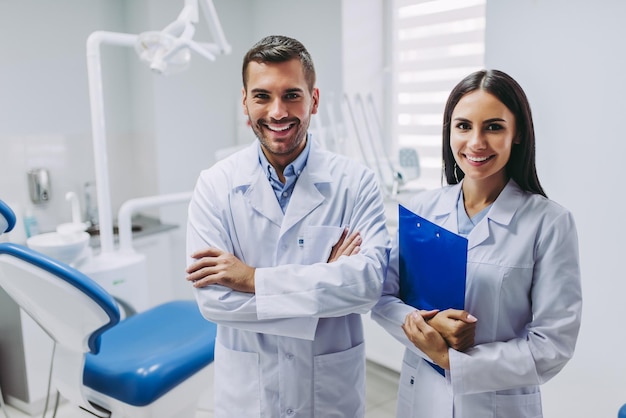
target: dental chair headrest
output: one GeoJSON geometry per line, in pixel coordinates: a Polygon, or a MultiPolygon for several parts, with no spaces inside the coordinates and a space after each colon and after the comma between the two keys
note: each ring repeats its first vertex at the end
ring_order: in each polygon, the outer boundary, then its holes
{"type": "Polygon", "coordinates": [[[0,200],[0,235],[4,233],[4,232],[8,232],[12,230],[15,225],[16,219],[15,213],[12,210],[4,201],[0,200]]]}

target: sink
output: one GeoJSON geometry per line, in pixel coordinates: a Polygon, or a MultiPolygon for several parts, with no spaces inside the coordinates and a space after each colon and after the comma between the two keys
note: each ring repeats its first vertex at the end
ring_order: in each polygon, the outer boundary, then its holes
{"type": "Polygon", "coordinates": [[[32,236],[26,242],[28,247],[65,263],[70,264],[78,259],[87,247],[89,242],[89,235],[84,232],[80,232],[69,234],[61,234],[57,232],[50,232],[32,236]]]}

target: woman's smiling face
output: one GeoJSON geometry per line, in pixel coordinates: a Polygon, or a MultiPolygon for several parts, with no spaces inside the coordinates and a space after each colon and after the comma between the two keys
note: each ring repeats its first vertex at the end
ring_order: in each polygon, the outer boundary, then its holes
{"type": "Polygon", "coordinates": [[[450,127],[450,145],[455,159],[459,167],[465,174],[465,181],[487,181],[491,183],[502,184],[508,180],[505,168],[511,154],[511,150],[516,137],[516,125],[514,116],[510,110],[493,95],[483,90],[475,90],[462,97],[453,110],[450,127]]]}

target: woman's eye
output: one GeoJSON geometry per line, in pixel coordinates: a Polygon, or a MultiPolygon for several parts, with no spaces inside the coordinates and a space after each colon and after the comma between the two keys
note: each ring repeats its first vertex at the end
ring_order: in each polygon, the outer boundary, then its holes
{"type": "Polygon", "coordinates": [[[504,128],[503,127],[503,126],[499,124],[489,124],[486,129],[489,131],[498,131],[504,128]]]}
{"type": "Polygon", "coordinates": [[[465,122],[461,122],[456,125],[456,127],[457,129],[462,130],[470,130],[471,128],[470,124],[469,124],[465,122]]]}

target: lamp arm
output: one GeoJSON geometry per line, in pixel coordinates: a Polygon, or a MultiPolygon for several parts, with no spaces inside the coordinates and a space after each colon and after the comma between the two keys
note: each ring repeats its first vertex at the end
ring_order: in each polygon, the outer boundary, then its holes
{"type": "Polygon", "coordinates": [[[217,55],[221,52],[219,47],[215,44],[211,43],[199,43],[192,41],[187,42],[187,46],[194,51],[207,59],[211,61],[215,61],[217,55]]]}
{"type": "Polygon", "coordinates": [[[183,9],[179,15],[178,19],[184,19],[190,21],[195,24],[199,21],[198,4],[198,0],[185,0],[183,9]]]}
{"type": "Polygon", "coordinates": [[[207,22],[212,36],[219,49],[222,54],[230,54],[232,49],[225,36],[212,0],[199,0],[203,14],[207,22]]]}

